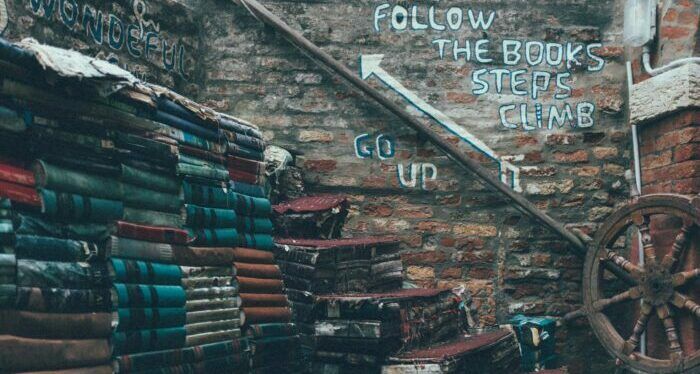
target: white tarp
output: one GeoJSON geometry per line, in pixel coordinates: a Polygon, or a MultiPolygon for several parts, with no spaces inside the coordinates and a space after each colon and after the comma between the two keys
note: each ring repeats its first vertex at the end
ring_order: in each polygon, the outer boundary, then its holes
{"type": "Polygon", "coordinates": [[[63,77],[90,80],[100,88],[101,93],[105,94],[109,94],[114,92],[125,86],[135,84],[138,80],[129,72],[109,62],[95,58],[86,56],[78,52],[59,48],[41,44],[33,38],[27,38],[18,43],[17,45],[34,53],[36,59],[43,68],[54,72],[59,76],[63,77]]]}

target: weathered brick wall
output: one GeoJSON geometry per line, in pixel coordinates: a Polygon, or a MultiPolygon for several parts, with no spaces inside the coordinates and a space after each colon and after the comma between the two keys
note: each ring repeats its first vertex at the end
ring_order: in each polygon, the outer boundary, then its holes
{"type": "MultiPolygon", "coordinates": [[[[697,108],[685,108],[672,112],[670,108],[678,108],[674,105],[677,100],[688,99],[682,95],[675,97],[668,96],[663,101],[667,110],[657,113],[656,117],[639,125],[642,183],[643,194],[658,193],[671,193],[687,195],[695,195],[700,193],[700,112],[697,108]]],[[[665,3],[660,10],[658,29],[661,40],[656,44],[652,61],[655,68],[681,58],[697,56],[699,51],[698,38],[700,31],[700,1],[674,0],[665,3]]],[[[680,220],[664,217],[657,217],[651,221],[650,230],[655,240],[655,244],[663,252],[671,248],[682,226],[680,220]]],[[[681,315],[677,320],[680,342],[685,350],[700,347],[700,334],[693,328],[694,320],[681,315]]],[[[661,356],[667,353],[666,333],[660,325],[653,322],[647,332],[649,353],[661,356]]],[[[696,268],[700,261],[696,255],[700,244],[692,241],[686,250],[688,254],[683,260],[683,270],[696,268]]],[[[681,76],[671,84],[688,86],[687,81],[692,81],[693,89],[697,87],[697,82],[681,76]]],[[[639,81],[651,78],[648,74],[638,73],[635,78],[639,81]]],[[[697,291],[691,291],[694,297],[698,296],[697,291]]]]}
{"type": "Polygon", "coordinates": [[[700,44],[697,43],[700,38],[700,3],[696,0],[675,0],[664,2],[660,12],[659,35],[661,39],[657,46],[658,53],[656,61],[661,64],[666,64],[679,58],[697,56],[700,51],[700,44]]]}
{"type": "MultiPolygon", "coordinates": [[[[405,241],[406,278],[422,286],[465,286],[473,293],[481,326],[504,322],[515,313],[558,316],[580,306],[581,262],[567,250],[567,244],[530,218],[517,211],[395,119],[310,61],[274,32],[228,1],[208,1],[203,13],[206,83],[201,99],[220,110],[231,112],[261,125],[272,143],[304,152],[299,159],[311,191],[350,193],[353,204],[346,235],[396,233],[405,241]],[[355,154],[354,137],[367,133],[372,141],[382,133],[395,139],[396,156],[383,160],[377,157],[361,159],[355,154]],[[406,168],[411,163],[433,163],[438,170],[437,181],[427,181],[427,189],[401,187],[397,177],[398,164],[406,168]]],[[[456,0],[447,5],[496,12],[496,19],[487,31],[461,30],[445,34],[432,31],[394,32],[383,22],[381,33],[374,30],[373,13],[379,1],[263,1],[266,6],[315,43],[354,70],[361,54],[385,54],[381,67],[416,94],[464,126],[501,155],[506,155],[522,170],[521,181],[526,196],[562,223],[593,233],[615,206],[624,202],[629,193],[624,174],[630,163],[629,133],[624,121],[624,70],[621,41],[622,1],[543,1],[532,7],[524,2],[500,1],[471,2],[456,0]],[[479,96],[473,94],[472,74],[476,69],[504,67],[502,63],[483,64],[439,58],[432,40],[445,36],[461,40],[487,38],[496,46],[503,38],[604,44],[597,53],[606,60],[602,72],[574,69],[570,102],[588,101],[596,105],[594,126],[586,128],[537,129],[532,131],[506,129],[499,120],[499,105],[510,102],[534,104],[534,100],[516,99],[506,87],[500,95],[492,91],[479,96]]],[[[560,333],[561,351],[573,372],[601,372],[611,363],[583,322],[560,333]]],[[[479,154],[432,121],[431,126],[475,157],[479,154]]],[[[403,105],[409,103],[370,77],[369,82],[403,105]]],[[[562,105],[551,90],[538,100],[542,105],[562,105]]]]}
{"type": "MultiPolygon", "coordinates": [[[[695,195],[700,193],[700,111],[689,109],[643,125],[640,129],[640,145],[642,176],[642,190],[644,194],[659,193],[671,193],[687,195],[695,195]]],[[[650,224],[650,231],[653,236],[658,255],[666,254],[673,245],[683,224],[679,219],[665,217],[653,217],[650,224]]],[[[682,347],[700,347],[700,334],[693,328],[695,320],[681,315],[677,320],[680,340],[682,347]]],[[[651,323],[647,334],[649,352],[663,357],[667,352],[666,333],[660,324],[655,322],[651,323]]],[[[700,244],[692,241],[688,244],[687,253],[680,264],[683,270],[696,268],[700,262],[697,255],[700,244]]],[[[689,290],[694,298],[699,296],[697,290],[689,290]]]]}
{"type": "MultiPolygon", "coordinates": [[[[481,327],[504,322],[515,313],[558,316],[581,306],[581,261],[568,252],[568,246],[536,221],[522,214],[390,115],[317,66],[230,0],[149,0],[146,16],[133,11],[133,1],[75,0],[81,10],[75,25],[67,27],[58,6],[70,6],[71,0],[2,0],[9,5],[9,26],[3,35],[13,40],[28,36],[93,55],[112,56],[149,80],[171,86],[214,107],[260,124],[271,143],[303,152],[299,159],[310,191],[349,193],[353,204],[346,235],[398,234],[404,239],[406,279],[425,286],[464,286],[472,292],[481,327]],[[148,21],[159,23],[159,42],[185,45],[184,74],[163,64],[162,44],[146,58],[129,53],[128,46],[109,47],[110,12],[127,25],[142,25],[146,31],[155,31],[148,21]],[[355,149],[355,137],[368,133],[363,143],[374,142],[381,133],[394,141],[395,155],[382,160],[378,156],[359,158],[355,149]],[[438,178],[404,189],[397,178],[398,167],[409,170],[411,164],[433,164],[438,178]],[[101,45],[82,26],[85,4],[102,11],[105,21],[101,45]],[[31,6],[56,3],[51,18],[31,6]]],[[[381,67],[426,102],[446,114],[519,169],[523,194],[558,221],[591,233],[629,194],[624,175],[630,164],[629,130],[625,124],[623,49],[621,45],[622,1],[545,0],[535,3],[521,1],[388,2],[392,5],[419,6],[423,23],[428,5],[434,5],[440,17],[451,6],[496,14],[487,30],[464,27],[454,31],[391,31],[388,19],[380,20],[380,32],[375,31],[373,15],[380,1],[357,0],[295,1],[264,0],[264,4],[315,43],[354,70],[361,54],[385,54],[381,67]],[[499,46],[504,39],[561,43],[603,44],[572,68],[564,86],[542,90],[537,100],[513,94],[508,77],[500,94],[493,87],[477,96],[473,75],[478,69],[526,69],[523,88],[531,85],[533,70],[566,73],[566,66],[527,65],[505,66],[499,46]],[[443,60],[438,55],[436,40],[490,40],[492,63],[477,63],[473,44],[471,61],[455,60],[448,44],[443,60]],[[576,115],[576,103],[594,104],[593,126],[583,128],[569,125],[547,129],[547,116],[550,104],[561,111],[568,102],[576,115]],[[519,122],[519,104],[527,104],[529,124],[536,124],[535,103],[543,105],[545,127],[528,130],[507,128],[499,117],[501,106],[516,104],[508,113],[508,124],[519,122]],[[605,59],[602,70],[588,69],[601,63],[593,57],[605,59]]],[[[583,320],[559,333],[560,351],[572,372],[609,372],[610,361],[583,320]]],[[[431,127],[494,170],[494,163],[437,124],[424,119],[431,127]]],[[[401,97],[371,76],[368,81],[414,113],[421,115],[401,97]]],[[[143,40],[134,43],[136,52],[144,50],[143,40]]]]}
{"type": "MultiPolygon", "coordinates": [[[[643,193],[674,193],[690,195],[700,193],[700,129],[698,124],[700,116],[696,108],[685,108],[678,113],[658,113],[655,118],[639,125],[639,130],[643,193]]],[[[700,33],[700,1],[686,0],[666,1],[659,10],[657,30],[660,40],[652,47],[652,67],[657,68],[682,58],[697,56],[700,46],[698,42],[700,33]]],[[[644,72],[636,70],[634,79],[636,83],[652,78],[644,72]]],[[[675,101],[683,98],[671,98],[662,101],[670,108],[675,108],[675,101]]],[[[675,85],[686,83],[687,79],[679,76],[675,85]]]]}
{"type": "Polygon", "coordinates": [[[186,95],[198,94],[202,74],[199,49],[199,26],[194,17],[193,4],[180,0],[122,0],[105,2],[100,0],[0,0],[7,5],[7,27],[0,32],[4,38],[15,42],[27,37],[32,37],[43,43],[76,50],[87,55],[99,57],[114,62],[147,81],[171,87],[186,95]]]}
{"type": "Polygon", "coordinates": [[[696,110],[688,110],[679,114],[675,114],[661,120],[641,126],[640,133],[640,147],[643,182],[643,193],[674,193],[690,195],[700,193],[700,113],[696,110]]]}

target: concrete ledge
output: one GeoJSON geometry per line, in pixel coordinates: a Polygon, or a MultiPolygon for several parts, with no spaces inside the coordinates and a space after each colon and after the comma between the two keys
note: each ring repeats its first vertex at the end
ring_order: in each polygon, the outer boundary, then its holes
{"type": "Polygon", "coordinates": [[[633,86],[630,99],[630,120],[633,125],[642,125],[681,110],[695,107],[700,109],[700,64],[688,64],[651,78],[633,86]]]}

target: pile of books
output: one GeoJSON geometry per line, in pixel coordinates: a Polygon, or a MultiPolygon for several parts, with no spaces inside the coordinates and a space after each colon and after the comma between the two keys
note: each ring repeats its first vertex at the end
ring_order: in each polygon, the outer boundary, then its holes
{"type": "Polygon", "coordinates": [[[195,103],[163,87],[138,81],[133,75],[109,63],[27,39],[15,45],[0,38],[0,222],[0,314],[0,367],[12,371],[44,371],[79,369],[94,372],[165,370],[178,372],[245,371],[250,367],[249,344],[241,335],[242,311],[233,253],[235,247],[273,249],[271,212],[263,160],[264,143],[261,132],[253,125],[195,103]]]}
{"type": "Polygon", "coordinates": [[[457,301],[450,290],[426,289],[403,289],[392,292],[373,294],[351,294],[319,296],[315,304],[316,320],[314,325],[316,341],[316,348],[313,366],[315,372],[378,372],[387,358],[398,353],[418,347],[422,347],[454,338],[459,334],[458,317],[456,310],[457,301]]]}
{"type": "Polygon", "coordinates": [[[239,286],[242,311],[241,315],[246,334],[250,340],[251,349],[252,367],[254,371],[275,372],[289,372],[296,365],[299,342],[296,326],[292,323],[292,314],[288,299],[284,292],[281,269],[275,264],[273,252],[248,249],[238,249],[235,254],[234,265],[236,272],[236,281],[239,286]]]}
{"type": "Polygon", "coordinates": [[[345,195],[315,195],[313,196],[306,196],[283,202],[273,206],[273,220],[275,225],[274,232],[277,237],[286,237],[316,239],[330,239],[339,238],[349,211],[349,203],[345,195]]]}
{"type": "Polygon", "coordinates": [[[447,373],[488,374],[517,373],[520,365],[517,342],[512,331],[506,330],[498,330],[481,334],[459,339],[427,348],[421,348],[395,355],[388,358],[386,363],[382,368],[382,374],[447,373]]]}

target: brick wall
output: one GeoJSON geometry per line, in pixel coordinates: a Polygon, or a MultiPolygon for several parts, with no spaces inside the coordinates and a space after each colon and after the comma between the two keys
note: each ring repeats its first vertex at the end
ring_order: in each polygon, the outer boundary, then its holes
{"type": "MultiPolygon", "coordinates": [[[[694,195],[700,193],[700,112],[696,109],[685,109],[671,113],[661,113],[655,118],[639,126],[642,179],[642,190],[643,194],[660,193],[671,193],[687,195],[694,195]]],[[[675,0],[666,2],[659,10],[658,27],[659,42],[653,47],[652,64],[655,68],[681,58],[696,56],[700,50],[698,44],[700,13],[700,5],[697,1],[675,0]]],[[[661,248],[660,255],[671,247],[682,226],[682,222],[664,217],[653,217],[650,227],[657,248],[661,248]]],[[[648,352],[658,357],[668,356],[666,334],[662,326],[656,321],[651,321],[648,334],[648,352]]],[[[681,345],[686,352],[700,347],[700,335],[694,327],[694,322],[691,318],[681,317],[677,322],[681,345]]],[[[683,262],[683,270],[695,268],[700,262],[696,255],[699,243],[691,243],[683,262]]],[[[641,72],[638,65],[635,74],[637,82],[651,78],[648,74],[641,72]]],[[[700,296],[697,292],[692,292],[694,298],[700,296]]]]}
{"type": "MultiPolygon", "coordinates": [[[[643,181],[643,193],[659,193],[663,192],[685,194],[696,194],[700,192],[700,136],[699,123],[700,115],[696,109],[686,109],[679,113],[669,113],[661,116],[657,119],[641,125],[639,132],[643,181]]],[[[659,40],[652,56],[653,66],[657,67],[681,58],[696,56],[699,52],[698,37],[700,30],[700,2],[689,0],[675,0],[665,2],[659,10],[657,30],[659,40]]],[[[639,71],[635,76],[636,81],[646,80],[651,77],[639,71]]]]}
{"type": "Polygon", "coordinates": [[[675,0],[664,2],[660,12],[658,33],[661,39],[657,46],[657,57],[655,60],[660,64],[666,64],[679,58],[686,57],[697,56],[700,51],[700,46],[697,41],[700,37],[700,30],[699,26],[700,18],[700,2],[693,0],[675,0]]]}
{"type": "MultiPolygon", "coordinates": [[[[395,233],[403,238],[406,279],[423,286],[465,286],[473,293],[481,327],[505,322],[514,313],[559,316],[580,306],[581,261],[569,252],[566,244],[540,225],[516,210],[391,116],[356,93],[337,78],[316,66],[269,28],[263,26],[243,9],[224,1],[212,1],[202,16],[206,78],[201,99],[220,110],[229,111],[261,125],[271,142],[303,152],[299,159],[310,191],[349,193],[353,205],[345,233],[350,236],[395,233]],[[395,138],[396,154],[392,159],[358,159],[354,149],[354,137],[367,132],[372,139],[382,133],[395,138]],[[398,164],[433,163],[439,171],[437,181],[428,181],[428,190],[401,188],[397,176],[398,164]]],[[[509,156],[521,170],[524,195],[560,222],[593,234],[599,225],[629,194],[624,175],[630,164],[629,132],[624,120],[624,69],[621,43],[621,1],[539,2],[537,8],[500,1],[453,1],[449,5],[496,11],[497,18],[487,35],[462,30],[449,37],[466,38],[488,37],[495,44],[507,37],[525,40],[603,42],[600,54],[606,61],[602,72],[575,71],[571,101],[586,100],[596,104],[595,124],[592,128],[526,131],[505,129],[498,121],[499,105],[513,98],[510,92],[473,96],[470,76],[475,69],[499,66],[440,60],[431,42],[436,36],[430,33],[373,31],[372,13],[380,1],[263,1],[270,10],[351,69],[358,69],[359,54],[385,54],[382,67],[409,89],[465,127],[500,154],[509,156]]],[[[612,364],[583,320],[560,332],[561,351],[572,372],[604,372],[612,364]]],[[[433,122],[426,122],[475,158],[479,154],[433,122]]],[[[368,82],[408,108],[407,102],[372,78],[368,82]]],[[[549,92],[541,102],[546,105],[558,103],[549,92]]],[[[483,162],[493,170],[493,163],[483,162]]]]}
{"type": "Polygon", "coordinates": [[[195,20],[191,0],[119,0],[106,2],[95,0],[0,0],[7,5],[8,17],[7,29],[0,31],[1,36],[14,42],[30,36],[40,42],[76,50],[87,55],[99,57],[114,62],[147,81],[171,87],[186,95],[197,95],[202,74],[200,62],[198,24],[195,20]]]}
{"type": "MultiPolygon", "coordinates": [[[[393,117],[317,66],[230,0],[150,0],[145,18],[132,11],[132,1],[115,1],[107,5],[91,0],[76,0],[80,7],[87,3],[132,24],[150,20],[158,21],[164,40],[185,44],[187,60],[184,76],[163,66],[161,49],[146,59],[95,42],[79,24],[68,29],[57,12],[49,19],[31,9],[31,0],[5,0],[10,6],[10,25],[4,35],[14,40],[27,36],[94,55],[114,56],[152,81],[163,83],[214,107],[260,124],[271,143],[304,152],[299,158],[310,192],[336,192],[349,194],[353,205],[345,233],[352,236],[394,233],[402,236],[407,279],[422,286],[465,286],[473,293],[480,327],[504,322],[515,313],[559,316],[581,306],[581,261],[568,251],[568,244],[511,206],[393,117]],[[387,159],[356,157],[354,139],[364,133],[373,141],[381,133],[394,139],[395,156],[387,159]],[[397,177],[398,166],[408,168],[410,163],[432,163],[439,172],[435,181],[426,180],[426,188],[402,188],[397,177]]],[[[623,1],[544,0],[532,6],[526,2],[491,0],[429,3],[443,10],[449,6],[496,12],[493,24],[487,31],[466,29],[443,33],[431,31],[391,31],[384,22],[381,33],[374,30],[373,14],[380,1],[354,0],[294,1],[266,0],[262,3],[323,49],[356,71],[360,54],[385,54],[381,67],[425,101],[446,114],[520,169],[523,195],[560,222],[593,234],[603,220],[628,198],[629,190],[623,174],[630,166],[629,130],[625,120],[625,74],[621,41],[623,1]],[[586,101],[595,104],[594,125],[588,128],[537,129],[532,131],[504,128],[499,119],[499,106],[510,102],[530,104],[530,121],[534,120],[533,100],[518,98],[509,89],[475,96],[472,75],[475,70],[504,68],[503,64],[456,61],[450,57],[439,59],[433,40],[442,37],[464,40],[489,39],[494,46],[506,38],[524,41],[603,43],[596,53],[606,62],[602,71],[592,72],[580,67],[572,69],[570,98],[557,100],[549,89],[536,101],[544,106],[586,101]]],[[[682,166],[698,147],[674,142],[689,137],[685,129],[668,124],[666,130],[644,129],[654,141],[643,141],[644,164],[655,182],[669,173],[669,164],[677,160],[688,177],[670,183],[671,188],[682,188],[683,182],[697,186],[697,166],[682,166]]],[[[572,372],[610,372],[611,363],[583,319],[559,332],[560,352],[572,372]]],[[[668,37],[660,47],[665,62],[698,46],[687,45],[683,35],[697,33],[697,21],[690,16],[698,2],[675,1],[662,12],[662,18],[679,24],[664,23],[659,30],[668,37]]],[[[437,131],[495,172],[493,163],[440,126],[423,118],[437,131]]],[[[416,109],[373,77],[367,81],[418,115],[416,109]]],[[[563,72],[564,68],[520,66],[514,68],[563,72]]],[[[644,192],[665,186],[650,184],[644,192]]],[[[412,2],[390,2],[410,6],[412,2]]],[[[494,60],[504,57],[496,51],[494,60]]]]}
{"type": "Polygon", "coordinates": [[[700,193],[700,113],[696,110],[688,110],[681,113],[671,115],[656,122],[641,126],[640,133],[640,151],[642,158],[643,194],[667,192],[682,194],[695,194],[700,193]]]}
{"type": "MultiPolygon", "coordinates": [[[[691,109],[670,115],[642,126],[640,130],[640,151],[642,158],[643,193],[647,194],[654,193],[673,193],[687,195],[694,195],[700,193],[700,111],[691,109]]],[[[650,227],[656,247],[661,249],[659,256],[665,254],[671,247],[682,226],[680,220],[663,217],[653,217],[650,227]]],[[[700,347],[700,335],[695,328],[693,318],[682,316],[677,323],[681,344],[684,350],[700,347]]],[[[666,333],[661,325],[655,321],[650,324],[648,336],[649,353],[661,357],[667,355],[666,333]]],[[[683,259],[681,270],[690,270],[697,267],[700,261],[697,257],[699,243],[691,241],[687,250],[688,255],[683,259]]],[[[695,290],[691,296],[697,298],[700,294],[695,290]]]]}

